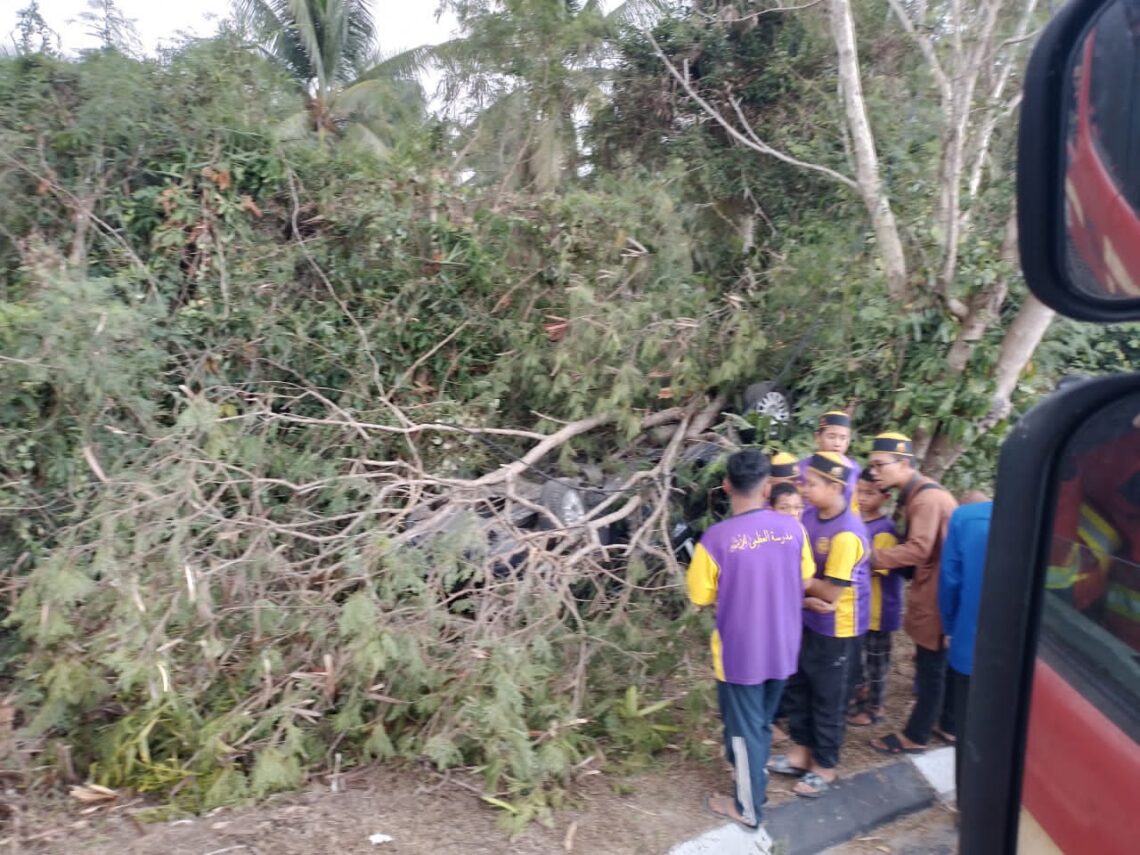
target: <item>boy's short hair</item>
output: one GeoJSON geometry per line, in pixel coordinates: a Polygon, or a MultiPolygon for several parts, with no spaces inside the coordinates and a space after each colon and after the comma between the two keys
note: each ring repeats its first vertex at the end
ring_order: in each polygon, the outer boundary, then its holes
{"type": "Polygon", "coordinates": [[[770,506],[774,507],[779,499],[787,495],[798,495],[798,488],[793,484],[785,482],[777,484],[772,488],[769,500],[770,506]]]}
{"type": "Polygon", "coordinates": [[[876,483],[869,469],[862,469],[859,474],[858,481],[866,484],[874,489],[879,494],[884,497],[890,496],[889,491],[882,488],[876,483]]]}
{"type": "Polygon", "coordinates": [[[730,455],[727,461],[726,473],[729,482],[734,491],[743,494],[752,493],[770,474],[770,466],[767,456],[758,450],[754,449],[746,449],[730,455]]]}

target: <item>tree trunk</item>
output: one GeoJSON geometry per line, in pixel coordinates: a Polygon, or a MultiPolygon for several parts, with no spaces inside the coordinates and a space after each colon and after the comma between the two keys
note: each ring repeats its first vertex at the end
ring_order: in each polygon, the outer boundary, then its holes
{"type": "Polygon", "coordinates": [[[990,410],[981,426],[988,430],[1009,415],[1012,393],[1022,372],[1055,316],[1054,312],[1029,293],[1005,336],[994,372],[995,388],[990,410]]]}
{"type": "MultiPolygon", "coordinates": [[[[1012,396],[1020,376],[1054,317],[1056,313],[1030,294],[1026,298],[1004,338],[994,372],[995,389],[989,412],[978,424],[979,431],[988,431],[1009,415],[1012,396]]],[[[955,463],[965,449],[964,442],[951,440],[944,434],[939,434],[931,444],[924,463],[924,472],[938,478],[955,463]]]]}
{"type": "Polygon", "coordinates": [[[887,195],[882,185],[873,133],[866,113],[854,29],[849,0],[828,0],[831,27],[837,53],[838,68],[846,120],[851,136],[855,162],[856,178],[860,193],[871,220],[884,270],[889,295],[894,300],[906,302],[910,295],[906,261],[896,221],[887,195]]]}
{"type": "MultiPolygon", "coordinates": [[[[998,275],[991,284],[981,287],[969,301],[968,311],[959,328],[959,332],[948,353],[947,360],[950,371],[956,376],[963,372],[978,342],[997,319],[1008,292],[1008,281],[1006,276],[998,275]]],[[[1015,207],[1008,220],[1001,255],[1003,261],[1016,270],[1018,262],[1018,236],[1016,212],[1015,207]]]]}

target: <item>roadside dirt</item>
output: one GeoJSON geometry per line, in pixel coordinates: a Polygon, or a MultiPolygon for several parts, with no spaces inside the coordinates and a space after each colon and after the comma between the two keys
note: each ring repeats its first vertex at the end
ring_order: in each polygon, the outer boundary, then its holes
{"type": "MultiPolygon", "coordinates": [[[[458,773],[447,778],[423,769],[378,768],[353,772],[345,792],[333,793],[324,785],[254,806],[171,823],[144,825],[134,815],[148,805],[138,800],[90,811],[62,796],[32,798],[8,789],[0,806],[0,843],[15,852],[103,855],[305,855],[322,852],[421,855],[441,853],[532,855],[567,852],[660,855],[677,843],[721,824],[703,810],[704,796],[713,791],[727,792],[732,783],[720,757],[719,727],[709,721],[698,758],[667,752],[653,769],[633,776],[599,774],[583,779],[549,829],[534,823],[513,839],[500,828],[497,811],[479,800],[478,781],[458,773]],[[375,845],[368,839],[375,834],[389,835],[393,840],[375,845]]],[[[847,776],[892,761],[867,747],[870,737],[901,727],[910,705],[913,647],[900,635],[895,642],[887,716],[873,728],[849,728],[840,773],[847,776]]],[[[771,806],[792,797],[789,782],[773,777],[769,793],[771,806]]],[[[845,850],[854,853],[885,851],[873,848],[845,850]]]]}

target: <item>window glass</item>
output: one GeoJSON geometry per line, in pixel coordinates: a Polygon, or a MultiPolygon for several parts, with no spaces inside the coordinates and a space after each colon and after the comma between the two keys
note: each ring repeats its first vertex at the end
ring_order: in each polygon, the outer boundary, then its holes
{"type": "Polygon", "coordinates": [[[1133,804],[1135,783],[1140,777],[1140,393],[1132,394],[1095,413],[1077,432],[1061,459],[1053,527],[1049,541],[1041,629],[1030,707],[1023,774],[1021,827],[1044,834],[1053,848],[1043,850],[1022,840],[1019,852],[1133,853],[1140,824],[1133,804]]]}
{"type": "Polygon", "coordinates": [[[1047,643],[1046,657],[1077,665],[1092,685],[1082,687],[1086,694],[1091,693],[1108,714],[1121,707],[1129,712],[1119,723],[1130,731],[1140,714],[1140,394],[1119,401],[1087,422],[1071,442],[1064,456],[1047,575],[1042,640],[1047,643]]]}

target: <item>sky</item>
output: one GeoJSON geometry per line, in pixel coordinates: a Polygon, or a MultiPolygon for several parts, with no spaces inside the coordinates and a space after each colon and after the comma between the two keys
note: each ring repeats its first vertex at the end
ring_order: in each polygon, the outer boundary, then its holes
{"type": "MultiPolygon", "coordinates": [[[[144,50],[153,54],[160,43],[176,42],[179,31],[204,36],[212,34],[219,20],[227,16],[232,0],[117,0],[117,5],[126,17],[133,20],[144,50]]],[[[437,0],[373,0],[373,14],[378,26],[381,48],[387,53],[424,44],[441,42],[448,38],[454,24],[450,18],[436,22],[437,0]]],[[[96,46],[96,42],[84,33],[88,25],[78,17],[88,8],[86,0],[39,0],[40,12],[50,27],[60,34],[63,50],[69,53],[96,46]]],[[[17,11],[28,4],[28,0],[0,0],[0,37],[11,46],[17,11]]]]}

